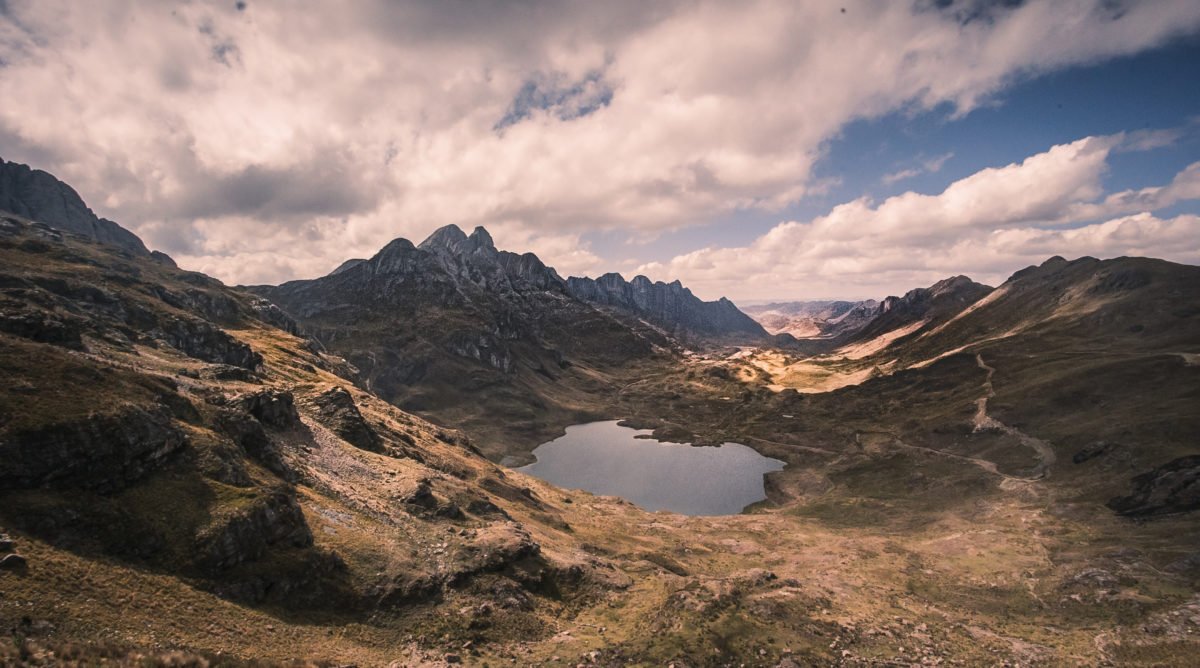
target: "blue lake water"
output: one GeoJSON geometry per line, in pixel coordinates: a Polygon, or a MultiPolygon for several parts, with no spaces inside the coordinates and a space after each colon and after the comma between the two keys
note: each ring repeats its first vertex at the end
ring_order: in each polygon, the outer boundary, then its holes
{"type": "Polygon", "coordinates": [[[650,431],[619,426],[615,420],[568,426],[565,435],[541,445],[532,452],[537,462],[515,469],[565,488],[580,489],[596,494],[619,496],[647,510],[665,510],[690,515],[724,515],[740,513],[746,506],[765,499],[763,474],[783,469],[785,462],[763,456],[744,444],[726,443],[718,447],[699,447],[635,437],[650,435],[650,431]]]}

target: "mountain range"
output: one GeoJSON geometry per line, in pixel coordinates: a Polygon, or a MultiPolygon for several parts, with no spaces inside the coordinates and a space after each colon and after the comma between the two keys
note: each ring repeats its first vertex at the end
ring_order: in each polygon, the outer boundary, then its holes
{"type": "Polygon", "coordinates": [[[769,332],[775,334],[787,333],[797,338],[811,338],[832,337],[843,331],[856,330],[875,315],[878,302],[874,299],[859,301],[836,301],[826,300],[766,303],[748,306],[741,309],[748,315],[754,318],[769,332]]]}
{"type": "Polygon", "coordinates": [[[498,250],[487,231],[444,226],[419,244],[396,238],[370,258],[348,260],[327,276],[272,286],[233,287],[176,266],[115,223],[96,217],[72,188],[43,172],[4,162],[0,176],[0,432],[0,620],[13,638],[0,646],[3,664],[274,665],[765,665],[1188,665],[1196,651],[1200,555],[1194,524],[1200,504],[1200,268],[1146,258],[1051,258],[991,288],[960,275],[878,302],[775,304],[753,310],[762,326],[726,300],[704,303],[683,286],[636,277],[563,278],[536,256],[498,250]],[[702,517],[647,512],[624,500],[561,488],[510,469],[571,424],[620,418],[664,441],[709,445],[738,442],[787,465],[765,477],[766,500],[737,515],[702,517]]]}

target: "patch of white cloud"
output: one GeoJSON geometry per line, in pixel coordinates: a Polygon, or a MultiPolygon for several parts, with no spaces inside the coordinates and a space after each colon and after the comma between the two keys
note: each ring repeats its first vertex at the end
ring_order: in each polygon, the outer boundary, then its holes
{"type": "Polygon", "coordinates": [[[1052,147],[1021,162],[980,171],[952,183],[941,194],[902,193],[877,204],[864,198],[834,207],[829,213],[807,222],[784,221],[745,247],[707,248],[641,266],[638,271],[656,279],[679,278],[700,295],[758,298],[881,297],[929,284],[953,274],[965,273],[980,281],[998,284],[1015,270],[1054,255],[1112,257],[1124,255],[1152,256],[1185,263],[1200,263],[1200,217],[1188,213],[1161,219],[1154,212],[1184,201],[1200,199],[1200,162],[1190,165],[1163,186],[1105,194],[1101,184],[1109,155],[1125,143],[1125,135],[1087,138],[1052,147]]]}
{"type": "MultiPolygon", "coordinates": [[[[601,270],[599,258],[578,243],[581,233],[615,229],[641,235],[709,223],[737,209],[777,210],[821,189],[811,172],[827,141],[854,119],[946,104],[965,114],[1016,80],[1060,68],[1138,52],[1200,28],[1200,6],[1192,0],[1114,3],[1109,0],[1068,0],[990,7],[969,18],[922,3],[882,2],[550,2],[506,3],[254,1],[241,12],[230,2],[143,3],[132,0],[9,0],[0,22],[0,155],[49,170],[75,186],[91,205],[192,267],[232,282],[276,281],[322,274],[350,256],[368,256],[395,236],[417,239],[445,224],[498,228],[568,274],[601,270]]],[[[1101,139],[962,183],[939,199],[911,195],[877,208],[862,200],[831,211],[812,242],[828,255],[857,243],[853,222],[867,216],[880,238],[934,240],[938,231],[984,230],[980,209],[1013,221],[1060,210],[1063,201],[1092,203],[1100,187],[1088,161],[1104,163],[1101,139]],[[1077,173],[1049,173],[1065,160],[1077,173]]]]}

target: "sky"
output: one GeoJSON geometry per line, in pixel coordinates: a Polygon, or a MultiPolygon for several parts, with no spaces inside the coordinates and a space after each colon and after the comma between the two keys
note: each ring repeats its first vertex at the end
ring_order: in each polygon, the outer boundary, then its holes
{"type": "Polygon", "coordinates": [[[350,257],[368,257],[395,237],[418,241],[442,225],[486,226],[502,249],[534,252],[565,276],[616,272],[682,282],[703,298],[739,301],[884,297],[960,274],[998,285],[1012,272],[1050,257],[1145,255],[1200,265],[1200,4],[1194,0],[949,0],[800,2],[390,0],[191,2],[0,0],[0,157],[49,171],[74,186],[98,214],[117,221],[181,264],[233,284],[273,283],[323,275],[350,257]]]}

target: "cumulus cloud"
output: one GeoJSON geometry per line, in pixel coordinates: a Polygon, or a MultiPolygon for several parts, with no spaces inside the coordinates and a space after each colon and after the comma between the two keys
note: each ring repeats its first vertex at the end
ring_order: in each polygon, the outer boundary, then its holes
{"type": "MultiPolygon", "coordinates": [[[[919,112],[945,103],[965,114],[1017,79],[1055,69],[1140,51],[1200,27],[1200,8],[1191,0],[1136,2],[1093,0],[1021,3],[757,2],[450,2],[366,0],[348,5],[317,2],[140,3],[133,1],[9,0],[0,16],[0,154],[48,169],[73,184],[93,206],[194,267],[228,280],[274,281],[323,273],[350,255],[367,255],[397,235],[419,238],[440,225],[504,227],[561,266],[588,267],[589,251],[562,243],[591,230],[623,230],[640,235],[710,223],[733,210],[778,210],[814,192],[812,169],[825,143],[850,121],[903,109],[919,112]]],[[[932,213],[945,227],[967,205],[971,184],[932,213]]],[[[1013,206],[1010,216],[1027,216],[1059,205],[1054,199],[1013,206]]],[[[1063,197],[1090,202],[1097,182],[1083,178],[1063,197]]],[[[881,231],[896,236],[907,224],[893,216],[881,231]]],[[[917,198],[888,207],[898,212],[929,202],[917,198]]],[[[834,234],[824,243],[848,243],[834,234]]]]}
{"type": "Polygon", "coordinates": [[[978,280],[998,284],[1015,270],[1055,254],[1100,256],[1145,255],[1192,263],[1200,262],[1200,217],[1186,214],[1162,220],[1152,213],[1181,201],[1200,199],[1200,163],[1192,164],[1163,186],[1105,195],[1101,183],[1109,155],[1126,141],[1125,135],[1087,138],[1057,146],[1008,166],[984,169],[955,182],[936,195],[907,192],[876,203],[864,198],[837,206],[827,214],[806,222],[789,221],[778,225],[746,247],[708,248],[638,268],[654,278],[680,278],[700,294],[786,298],[837,296],[881,297],[932,283],[951,274],[968,273],[978,280]]]}

